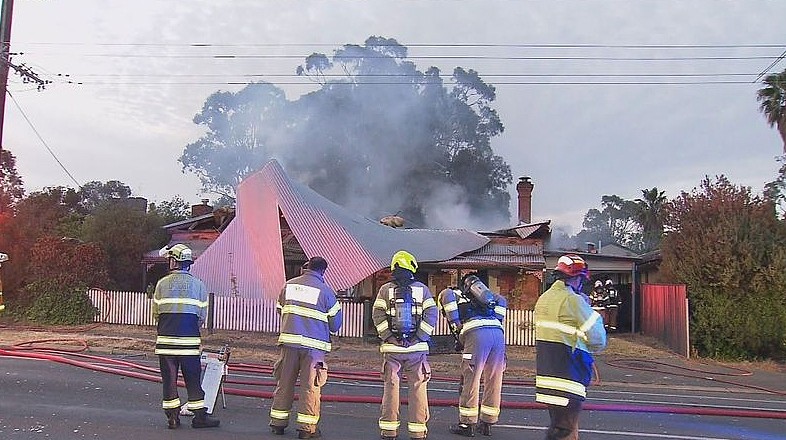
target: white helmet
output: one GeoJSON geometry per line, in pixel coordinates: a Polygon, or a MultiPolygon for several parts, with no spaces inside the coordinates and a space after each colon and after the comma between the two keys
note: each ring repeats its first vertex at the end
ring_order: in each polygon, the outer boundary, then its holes
{"type": "Polygon", "coordinates": [[[613,285],[613,283],[611,279],[607,279],[605,283],[608,286],[613,285]]]}
{"type": "Polygon", "coordinates": [[[595,287],[601,287],[603,286],[603,282],[600,280],[596,280],[594,284],[595,287]]]}
{"type": "Polygon", "coordinates": [[[183,244],[177,244],[171,247],[164,246],[159,252],[159,256],[167,258],[171,258],[177,261],[184,262],[193,262],[192,251],[189,247],[183,244]]]}

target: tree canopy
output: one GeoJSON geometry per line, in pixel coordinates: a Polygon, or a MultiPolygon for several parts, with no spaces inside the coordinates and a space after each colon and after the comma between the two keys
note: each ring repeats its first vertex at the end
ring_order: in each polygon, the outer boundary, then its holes
{"type": "Polygon", "coordinates": [[[295,72],[314,81],[318,89],[290,102],[274,84],[256,82],[236,93],[218,92],[210,96],[194,121],[207,129],[206,135],[186,146],[180,160],[185,169],[198,175],[205,190],[232,196],[240,179],[259,168],[270,158],[280,159],[289,173],[329,199],[357,212],[375,218],[394,213],[404,216],[410,226],[494,226],[509,224],[509,187],[513,180],[509,165],[491,149],[491,139],[503,132],[504,126],[492,105],[496,97],[495,89],[474,70],[456,67],[446,80],[436,66],[422,71],[407,58],[407,48],[392,39],[371,36],[363,45],[347,44],[335,50],[332,55],[317,53],[308,56],[295,72]]]}
{"type": "Polygon", "coordinates": [[[786,153],[786,68],[783,72],[771,74],[766,76],[763,81],[764,86],[757,91],[757,98],[760,104],[760,110],[767,119],[768,124],[772,127],[776,127],[781,137],[783,143],[784,153],[786,153]]]}

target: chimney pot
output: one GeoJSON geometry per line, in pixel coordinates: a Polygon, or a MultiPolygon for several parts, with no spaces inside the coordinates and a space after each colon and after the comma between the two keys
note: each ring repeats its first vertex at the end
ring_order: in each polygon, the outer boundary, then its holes
{"type": "Polygon", "coordinates": [[[213,208],[206,203],[210,200],[206,199],[202,199],[202,203],[197,205],[191,205],[191,217],[198,217],[204,215],[209,214],[213,212],[213,208]]]}

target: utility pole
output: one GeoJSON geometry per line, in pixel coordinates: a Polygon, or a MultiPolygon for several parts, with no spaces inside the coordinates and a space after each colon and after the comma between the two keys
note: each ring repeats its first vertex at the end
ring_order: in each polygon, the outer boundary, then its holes
{"type": "Polygon", "coordinates": [[[13,0],[2,0],[2,11],[0,11],[0,105],[0,153],[2,152],[3,146],[3,134],[5,105],[9,72],[10,60],[10,42],[13,4],[13,0]]]}

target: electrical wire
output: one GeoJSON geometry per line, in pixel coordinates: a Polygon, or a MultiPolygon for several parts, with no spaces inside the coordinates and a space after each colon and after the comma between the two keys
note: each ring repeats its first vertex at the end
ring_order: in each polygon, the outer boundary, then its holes
{"type": "Polygon", "coordinates": [[[77,188],[81,188],[81,185],[68,170],[40,134],[36,128],[21,107],[13,95],[10,91],[6,90],[7,93],[12,100],[23,117],[28,124],[41,142],[50,154],[55,160],[62,169],[75,184],[77,188]]]}

